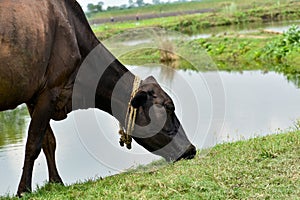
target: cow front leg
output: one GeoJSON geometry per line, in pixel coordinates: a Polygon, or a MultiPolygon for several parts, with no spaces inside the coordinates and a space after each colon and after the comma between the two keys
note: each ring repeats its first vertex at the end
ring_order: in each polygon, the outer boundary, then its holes
{"type": "MultiPolygon", "coordinates": [[[[46,157],[48,170],[49,176],[49,182],[52,183],[58,183],[63,184],[63,182],[58,172],[56,165],[55,155],[56,145],[56,140],[50,124],[49,123],[44,138],[42,146],[43,151],[46,157]]],[[[29,104],[27,104],[28,110],[30,114],[31,118],[34,110],[34,109],[33,105],[29,104]]]]}
{"type": "Polygon", "coordinates": [[[56,140],[50,125],[48,125],[42,147],[44,153],[46,157],[49,175],[49,182],[52,183],[58,183],[63,184],[63,182],[60,176],[59,175],[56,165],[55,156],[56,144],[56,140]]]}
{"type": "Polygon", "coordinates": [[[50,97],[45,94],[38,98],[37,103],[32,107],[34,108],[30,118],[32,118],[29,127],[28,134],[25,151],[25,157],[22,174],[17,193],[18,196],[22,196],[23,193],[27,192],[31,192],[32,173],[33,169],[34,163],[39,154],[41,150],[44,137],[47,128],[50,120],[51,114],[51,106],[49,101],[50,97]]]}

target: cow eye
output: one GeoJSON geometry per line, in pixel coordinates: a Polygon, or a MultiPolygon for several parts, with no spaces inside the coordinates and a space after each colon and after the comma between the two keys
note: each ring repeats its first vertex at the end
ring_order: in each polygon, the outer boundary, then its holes
{"type": "Polygon", "coordinates": [[[156,96],[154,91],[153,90],[149,90],[151,91],[148,91],[148,95],[154,98],[157,98],[157,96],[156,96]]]}
{"type": "Polygon", "coordinates": [[[149,90],[148,93],[149,95],[153,95],[154,93],[154,91],[153,90],[149,90]]]}

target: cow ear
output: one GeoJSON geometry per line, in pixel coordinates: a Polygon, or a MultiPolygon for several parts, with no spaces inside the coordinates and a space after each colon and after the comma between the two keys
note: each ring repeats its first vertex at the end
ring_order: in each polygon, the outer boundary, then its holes
{"type": "Polygon", "coordinates": [[[156,79],[152,76],[147,77],[144,81],[143,79],[143,84],[152,84],[150,83],[154,84],[158,84],[157,83],[156,79]]]}
{"type": "Polygon", "coordinates": [[[147,93],[143,91],[141,91],[137,92],[137,93],[131,101],[131,103],[132,107],[137,108],[144,105],[146,103],[148,96],[147,98],[147,93]]]}

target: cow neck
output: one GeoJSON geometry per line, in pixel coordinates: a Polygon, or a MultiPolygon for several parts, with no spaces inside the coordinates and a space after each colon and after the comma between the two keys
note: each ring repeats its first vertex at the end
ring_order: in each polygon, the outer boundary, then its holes
{"type": "Polygon", "coordinates": [[[97,89],[96,96],[96,107],[112,115],[125,127],[125,120],[133,88],[134,78],[135,80],[135,75],[133,74],[124,66],[116,59],[105,71],[99,82],[97,89]]]}
{"type": "MultiPolygon", "coordinates": [[[[126,114],[132,90],[134,79],[135,76],[123,65],[116,59],[114,58],[109,67],[105,70],[98,83],[96,91],[95,100],[95,106],[100,109],[112,115],[119,120],[119,121],[124,127],[125,123],[126,114]]],[[[101,49],[102,55],[99,56],[99,64],[102,63],[101,59],[108,60],[104,57],[110,58],[112,56],[108,50],[102,45],[93,32],[88,22],[80,5],[76,2],[67,1],[67,7],[69,11],[69,18],[75,28],[77,40],[82,58],[82,62],[93,50],[97,48],[101,49]]]]}
{"type": "Polygon", "coordinates": [[[68,11],[68,17],[70,22],[74,28],[76,33],[76,36],[79,48],[82,58],[83,61],[89,53],[97,46],[101,43],[99,41],[97,38],[91,28],[84,13],[84,12],[79,4],[75,1],[66,1],[66,7],[68,11]]]}

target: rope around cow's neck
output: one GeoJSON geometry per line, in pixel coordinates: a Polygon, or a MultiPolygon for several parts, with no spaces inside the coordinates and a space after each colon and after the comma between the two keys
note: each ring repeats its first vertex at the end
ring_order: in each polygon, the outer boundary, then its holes
{"type": "Polygon", "coordinates": [[[131,106],[131,100],[133,99],[137,92],[140,85],[141,79],[137,76],[135,76],[133,84],[132,92],[128,104],[126,116],[125,121],[125,127],[122,126],[120,122],[119,124],[120,130],[119,129],[119,134],[121,135],[119,143],[123,147],[125,143],[128,149],[132,149],[131,148],[132,137],[131,136],[134,129],[134,127],[136,116],[137,109],[131,106]]]}

